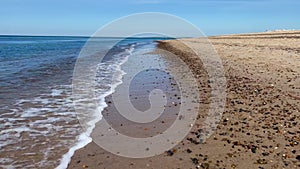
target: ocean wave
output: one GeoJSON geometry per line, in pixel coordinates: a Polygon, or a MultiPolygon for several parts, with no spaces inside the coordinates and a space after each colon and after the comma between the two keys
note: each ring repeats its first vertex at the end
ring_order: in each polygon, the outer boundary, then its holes
{"type": "MultiPolygon", "coordinates": [[[[102,119],[102,117],[101,113],[107,106],[106,101],[105,103],[105,98],[110,95],[114,92],[116,87],[122,83],[122,76],[126,73],[121,69],[121,65],[125,63],[128,59],[128,57],[132,54],[135,45],[131,45],[127,50],[126,48],[124,52],[117,54],[119,55],[123,55],[127,56],[121,59],[99,64],[97,69],[98,69],[97,73],[102,75],[101,78],[97,78],[96,81],[98,85],[99,89],[103,89],[103,85],[107,85],[109,85],[109,89],[108,90],[104,92],[100,90],[96,90],[96,94],[98,91],[98,95],[97,100],[99,100],[98,106],[96,111],[93,114],[94,118],[88,122],[89,126],[91,126],[87,128],[85,132],[80,134],[77,139],[77,143],[73,146],[71,147],[67,153],[63,155],[60,165],[55,168],[58,169],[66,169],[70,161],[76,150],[82,148],[92,141],[92,139],[90,136],[92,132],[95,127],[96,123],[102,119]],[[115,73],[111,74],[110,74],[104,71],[107,70],[114,70],[115,73]],[[112,80],[110,83],[105,82],[104,84],[103,83],[103,79],[112,80]]],[[[116,56],[116,58],[121,58],[117,56],[116,56]]]]}

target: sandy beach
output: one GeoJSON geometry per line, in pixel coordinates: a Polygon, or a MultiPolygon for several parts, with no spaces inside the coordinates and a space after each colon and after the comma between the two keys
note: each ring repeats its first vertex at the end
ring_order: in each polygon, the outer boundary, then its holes
{"type": "MultiPolygon", "coordinates": [[[[197,137],[199,130],[209,107],[210,85],[201,61],[196,61],[196,56],[188,50],[182,44],[175,40],[160,41],[158,48],[166,50],[175,54],[189,66],[201,86],[201,99],[199,116],[193,128],[186,138],[169,151],[154,157],[139,159],[121,157],[108,152],[92,142],[75,153],[68,168],[73,169],[85,168],[100,169],[133,168],[137,169],[146,168],[160,169],[169,168],[179,168],[183,169],[192,168],[237,168],[241,169],[264,168],[300,168],[300,67],[300,31],[278,31],[270,32],[208,37],[223,63],[227,84],[227,92],[226,106],[221,120],[215,132],[202,144],[197,137]]],[[[154,84],[157,86],[136,84],[132,94],[132,98],[142,97],[145,91],[150,90],[157,87],[169,91],[172,102],[171,108],[164,117],[145,128],[135,124],[127,124],[118,116],[114,114],[115,110],[110,97],[106,98],[109,106],[101,113],[111,120],[112,125],[118,126],[120,130],[130,135],[130,127],[140,128],[139,137],[146,137],[169,126],[176,115],[172,113],[176,109],[176,87],[169,75],[154,72],[147,72],[147,76],[153,79],[160,79],[160,83],[154,84]],[[156,129],[157,123],[164,123],[161,128],[156,129]],[[122,129],[124,124],[126,130],[122,129]]],[[[194,37],[193,39],[181,39],[187,44],[196,49],[202,41],[194,37]]],[[[135,104],[143,110],[149,106],[144,99],[136,99],[135,104]]],[[[159,58],[163,62],[168,62],[167,58],[159,58]]]]}

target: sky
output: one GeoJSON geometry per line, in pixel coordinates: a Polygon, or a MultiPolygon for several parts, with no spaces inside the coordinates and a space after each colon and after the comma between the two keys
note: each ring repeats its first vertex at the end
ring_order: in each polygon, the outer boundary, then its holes
{"type": "Polygon", "coordinates": [[[103,26],[112,21],[121,17],[135,13],[150,12],[160,12],[172,14],[182,18],[190,22],[195,25],[207,35],[214,35],[255,32],[260,32],[268,30],[287,29],[300,29],[300,0],[125,0],[29,0],[0,0],[1,7],[0,12],[0,34],[5,35],[67,35],[90,36],[103,26]]]}

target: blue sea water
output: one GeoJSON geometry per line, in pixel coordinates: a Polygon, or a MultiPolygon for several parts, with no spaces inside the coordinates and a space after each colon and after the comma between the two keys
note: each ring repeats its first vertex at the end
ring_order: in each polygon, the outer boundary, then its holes
{"type": "MultiPolygon", "coordinates": [[[[0,144],[0,168],[40,168],[42,167],[51,168],[60,164],[62,156],[68,152],[70,148],[78,142],[78,137],[83,131],[78,122],[72,99],[72,79],[74,67],[78,56],[82,48],[89,39],[88,37],[69,37],[25,36],[0,36],[0,144]]],[[[122,64],[130,54],[127,49],[135,49],[145,45],[154,44],[154,40],[159,40],[162,38],[130,38],[122,41],[113,49],[116,50],[103,61],[99,61],[99,69],[101,70],[97,76],[103,79],[112,74],[118,71],[118,65],[122,64]],[[114,69],[108,69],[110,65],[115,65],[114,69]]],[[[104,49],[107,44],[116,38],[94,38],[93,40],[99,49],[104,49]]],[[[102,93],[112,87],[111,81],[103,80],[100,83],[103,88],[102,93]]]]}

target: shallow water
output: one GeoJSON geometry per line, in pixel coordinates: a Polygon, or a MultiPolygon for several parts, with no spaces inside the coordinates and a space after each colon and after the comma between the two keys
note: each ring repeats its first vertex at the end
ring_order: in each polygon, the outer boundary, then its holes
{"type": "MultiPolygon", "coordinates": [[[[75,63],[81,49],[89,38],[82,37],[44,37],[0,36],[0,145],[0,167],[7,168],[52,168],[60,163],[63,155],[78,142],[79,136],[84,132],[78,122],[72,98],[72,76],[75,63]]],[[[98,63],[97,82],[97,92],[99,96],[106,93],[111,89],[113,83],[112,76],[115,72],[121,71],[119,65],[123,63],[129,56],[128,49],[134,49],[149,43],[153,43],[154,39],[128,39],[121,42],[113,50],[103,61],[98,63]]],[[[100,50],[106,48],[110,38],[95,38],[94,42],[100,50]]],[[[105,100],[97,100],[100,102],[105,100]]]]}

